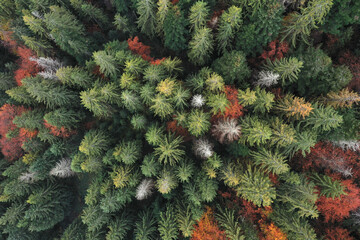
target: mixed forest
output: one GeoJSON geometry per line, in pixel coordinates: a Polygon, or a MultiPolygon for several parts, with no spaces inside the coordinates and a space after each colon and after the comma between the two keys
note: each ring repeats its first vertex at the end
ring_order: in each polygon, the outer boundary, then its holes
{"type": "Polygon", "coordinates": [[[307,240],[351,240],[360,239],[360,100],[360,0],[0,0],[0,239],[17,240],[307,240]]]}

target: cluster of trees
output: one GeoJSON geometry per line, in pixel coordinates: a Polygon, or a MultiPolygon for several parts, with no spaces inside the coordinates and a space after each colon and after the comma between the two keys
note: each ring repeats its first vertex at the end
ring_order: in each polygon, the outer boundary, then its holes
{"type": "Polygon", "coordinates": [[[223,240],[260,239],[302,240],[307,239],[360,239],[360,194],[359,91],[360,42],[358,33],[360,4],[355,0],[173,0],[0,0],[0,105],[0,239],[28,240],[163,239],[223,240]]]}

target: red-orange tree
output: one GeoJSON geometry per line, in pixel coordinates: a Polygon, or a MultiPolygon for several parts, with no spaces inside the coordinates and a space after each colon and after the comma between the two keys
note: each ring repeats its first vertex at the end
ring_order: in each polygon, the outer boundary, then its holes
{"type": "Polygon", "coordinates": [[[227,239],[225,233],[225,232],[220,230],[214,217],[212,209],[210,207],[206,207],[206,211],[203,215],[200,220],[195,227],[191,240],[225,240],[227,239]]]}

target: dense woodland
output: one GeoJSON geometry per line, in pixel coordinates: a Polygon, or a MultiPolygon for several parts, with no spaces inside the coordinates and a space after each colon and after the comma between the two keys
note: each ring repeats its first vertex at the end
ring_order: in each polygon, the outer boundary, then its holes
{"type": "Polygon", "coordinates": [[[0,212],[0,239],[17,240],[186,240],[351,240],[360,239],[360,144],[359,140],[360,64],[360,0],[0,0],[0,212]]]}

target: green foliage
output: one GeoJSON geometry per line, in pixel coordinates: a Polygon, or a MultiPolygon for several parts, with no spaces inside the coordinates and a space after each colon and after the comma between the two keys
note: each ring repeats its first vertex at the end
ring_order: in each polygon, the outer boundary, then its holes
{"type": "Polygon", "coordinates": [[[242,11],[242,9],[235,6],[232,6],[229,8],[221,15],[218,29],[218,33],[216,39],[218,43],[220,52],[221,51],[225,53],[227,49],[232,49],[232,41],[235,35],[235,33],[240,27],[242,23],[241,15],[242,11]]]}
{"type": "Polygon", "coordinates": [[[195,221],[192,214],[191,209],[192,206],[189,204],[185,204],[182,202],[178,202],[176,206],[176,218],[178,225],[178,229],[181,231],[183,236],[186,237],[190,237],[192,234],[194,229],[195,221]]]}
{"type": "Polygon", "coordinates": [[[338,198],[342,195],[346,195],[348,194],[344,191],[345,189],[344,187],[339,180],[334,180],[330,177],[326,175],[321,175],[317,173],[313,173],[310,177],[311,177],[311,181],[312,179],[316,185],[321,188],[320,195],[333,198],[333,199],[338,198]]]}
{"type": "Polygon", "coordinates": [[[254,151],[250,154],[254,159],[255,164],[259,165],[260,169],[264,169],[277,175],[285,173],[289,171],[289,167],[287,163],[286,162],[286,157],[276,151],[273,152],[268,150],[264,148],[262,148],[257,151],[254,151]]]}
{"type": "Polygon", "coordinates": [[[251,202],[260,207],[263,206],[270,206],[273,201],[276,197],[276,191],[272,183],[266,174],[265,174],[258,169],[249,165],[248,165],[246,170],[241,176],[239,185],[236,189],[238,195],[240,195],[245,199],[251,202]]]}
{"type": "Polygon", "coordinates": [[[146,155],[145,155],[141,166],[141,170],[144,176],[148,177],[152,177],[157,175],[161,168],[161,164],[157,161],[156,157],[152,154],[148,154],[146,155]]]}
{"type": "Polygon", "coordinates": [[[62,83],[63,83],[72,87],[74,87],[89,88],[95,81],[94,76],[93,76],[83,69],[78,67],[63,67],[59,69],[58,69],[56,73],[56,75],[62,83]]]}
{"type": "Polygon", "coordinates": [[[187,127],[189,132],[196,137],[203,135],[210,129],[210,114],[198,109],[194,109],[189,113],[187,121],[187,127]]]}
{"type": "Polygon", "coordinates": [[[206,23],[208,19],[209,13],[209,8],[207,3],[203,1],[197,1],[191,6],[190,10],[189,19],[190,25],[190,29],[194,29],[196,32],[196,30],[206,26],[206,23]]]}
{"type": "Polygon", "coordinates": [[[100,67],[100,71],[103,73],[107,76],[112,77],[116,76],[117,70],[116,60],[115,57],[107,53],[105,52],[107,51],[98,51],[93,53],[93,57],[96,64],[100,67]]]}
{"type": "Polygon", "coordinates": [[[139,16],[137,21],[138,27],[142,30],[140,31],[144,33],[150,37],[154,36],[156,28],[156,12],[155,14],[156,9],[156,5],[154,0],[139,0],[137,3],[137,12],[139,16]]]}
{"type": "Polygon", "coordinates": [[[224,81],[222,77],[216,73],[210,73],[212,74],[208,74],[206,80],[205,79],[205,84],[208,91],[215,92],[224,90],[224,81]]]}
{"type": "Polygon", "coordinates": [[[323,107],[325,106],[314,104],[314,109],[306,119],[306,125],[311,125],[314,130],[327,131],[328,131],[334,128],[338,128],[341,124],[343,120],[342,116],[337,113],[331,106],[323,107]]]}
{"type": "Polygon", "coordinates": [[[1,84],[0,89],[5,91],[10,89],[16,86],[16,84],[11,73],[8,73],[0,72],[0,80],[1,84]]]}
{"type": "Polygon", "coordinates": [[[292,44],[295,46],[297,40],[300,39],[307,43],[307,39],[312,29],[317,28],[317,24],[322,24],[325,17],[329,12],[333,3],[333,0],[313,0],[309,2],[306,8],[301,8],[301,13],[297,12],[293,12],[285,23],[285,27],[283,31],[283,39],[289,38],[292,44]]]}
{"type": "Polygon", "coordinates": [[[25,86],[26,90],[30,95],[33,98],[40,103],[44,103],[48,108],[52,108],[69,106],[74,105],[74,103],[78,102],[78,96],[76,92],[68,89],[64,86],[60,85],[55,82],[48,81],[39,77],[32,78],[27,78],[22,80],[23,86],[25,86]]]}
{"type": "Polygon", "coordinates": [[[126,164],[132,164],[139,160],[141,156],[141,143],[137,141],[123,141],[115,147],[115,151],[113,152],[113,156],[114,156],[116,160],[120,161],[126,164]]]}
{"type": "Polygon", "coordinates": [[[156,186],[159,192],[163,194],[167,194],[171,192],[174,188],[176,188],[178,183],[177,182],[175,178],[175,174],[174,174],[170,171],[167,169],[163,169],[163,171],[162,171],[157,179],[156,184],[156,186]]]}
{"type": "Polygon", "coordinates": [[[81,61],[81,55],[88,54],[88,42],[85,37],[85,31],[84,27],[69,11],[64,8],[56,6],[50,6],[50,12],[44,15],[44,21],[47,27],[50,31],[51,36],[54,38],[55,42],[59,45],[61,49],[76,57],[77,59],[81,61]]]}
{"type": "Polygon", "coordinates": [[[158,226],[158,230],[160,234],[161,239],[166,240],[172,240],[177,238],[178,232],[176,225],[176,214],[174,209],[171,205],[167,205],[165,213],[164,211],[160,212],[160,217],[158,226]]]}
{"type": "Polygon", "coordinates": [[[85,135],[83,139],[80,144],[79,148],[80,152],[81,152],[89,156],[99,156],[107,150],[109,146],[109,139],[106,132],[105,132],[101,130],[89,130],[85,135]]]}
{"type": "Polygon", "coordinates": [[[194,173],[195,169],[194,165],[191,161],[187,160],[182,160],[184,161],[181,161],[176,170],[176,174],[180,181],[181,182],[188,182],[191,177],[194,173]]]}
{"type": "Polygon", "coordinates": [[[101,9],[96,7],[91,4],[87,3],[82,0],[70,0],[71,5],[79,12],[79,14],[89,20],[90,19],[99,25],[103,28],[105,28],[107,24],[108,26],[109,24],[109,20],[105,14],[101,9]]]}
{"type": "Polygon", "coordinates": [[[278,190],[277,195],[277,200],[283,203],[285,208],[288,212],[292,212],[296,211],[300,217],[305,217],[318,218],[319,214],[315,204],[318,196],[316,192],[315,185],[313,182],[307,180],[304,176],[300,175],[300,182],[295,184],[287,183],[281,184],[278,190]]]}
{"type": "Polygon", "coordinates": [[[316,133],[308,131],[303,131],[297,130],[297,132],[295,136],[295,141],[289,145],[285,147],[285,151],[283,152],[287,155],[291,155],[292,156],[297,152],[301,150],[303,156],[306,156],[306,153],[308,153],[311,151],[311,147],[313,147],[316,143],[316,133]]]}
{"type": "Polygon", "coordinates": [[[242,228],[238,220],[236,219],[234,210],[230,210],[226,208],[225,209],[219,208],[219,212],[215,215],[221,227],[225,229],[226,236],[231,240],[243,240],[246,238],[244,237],[242,228]]]}
{"type": "Polygon", "coordinates": [[[296,82],[297,79],[302,67],[303,67],[303,62],[298,60],[297,58],[291,57],[289,58],[283,58],[279,60],[271,61],[267,59],[267,63],[265,67],[265,69],[272,71],[279,74],[282,81],[282,85],[284,85],[287,83],[287,79],[290,83],[296,82]]]}
{"type": "Polygon", "coordinates": [[[217,59],[213,62],[212,67],[214,71],[223,76],[224,82],[228,85],[234,84],[238,87],[244,88],[248,85],[245,80],[249,77],[251,72],[247,64],[245,55],[242,51],[233,51],[229,52],[225,52],[223,56],[217,59]]]}
{"type": "Polygon", "coordinates": [[[205,27],[201,27],[201,28],[195,30],[195,32],[192,38],[189,43],[189,47],[188,56],[191,62],[197,65],[203,65],[210,60],[210,57],[213,51],[213,46],[214,42],[212,32],[210,28],[205,27]]]}
{"type": "Polygon", "coordinates": [[[74,110],[70,109],[62,108],[60,108],[53,111],[49,112],[44,115],[44,120],[45,120],[50,124],[59,128],[63,127],[68,128],[76,128],[81,121],[85,118],[85,115],[81,112],[75,112],[74,110]]]}
{"type": "Polygon", "coordinates": [[[138,217],[138,219],[135,224],[135,231],[134,229],[135,240],[151,240],[155,239],[156,227],[156,223],[157,223],[155,218],[151,212],[149,208],[147,210],[139,212],[138,217]]]}
{"type": "Polygon", "coordinates": [[[182,11],[175,6],[171,8],[170,8],[167,13],[163,24],[164,26],[164,35],[165,39],[164,46],[174,51],[178,52],[186,49],[187,47],[186,42],[187,32],[186,25],[187,27],[187,22],[183,15],[182,11]]]}
{"type": "Polygon", "coordinates": [[[158,161],[164,164],[168,164],[173,165],[180,161],[183,157],[185,153],[183,149],[182,142],[183,142],[182,137],[177,137],[174,135],[169,133],[168,135],[161,139],[158,145],[155,149],[154,154],[158,157],[158,161]]]}
{"type": "Polygon", "coordinates": [[[153,100],[152,98],[152,105],[150,106],[150,110],[152,110],[156,116],[158,116],[164,119],[173,113],[174,109],[170,101],[161,94],[157,94],[153,100]]]}
{"type": "Polygon", "coordinates": [[[207,104],[211,109],[211,113],[214,115],[218,113],[224,113],[229,104],[229,102],[227,99],[225,94],[223,93],[219,94],[210,95],[207,100],[207,104]]]}
{"type": "Polygon", "coordinates": [[[21,128],[25,128],[31,131],[33,131],[39,129],[43,127],[43,122],[44,112],[39,109],[35,109],[35,110],[25,112],[21,115],[14,118],[13,122],[17,127],[21,128]]]}
{"type": "Polygon", "coordinates": [[[106,236],[106,240],[125,240],[127,235],[127,233],[131,228],[132,230],[132,222],[128,215],[124,212],[121,215],[121,216],[114,218],[116,219],[111,220],[108,226],[109,230],[106,236]]]}
{"type": "Polygon", "coordinates": [[[247,142],[250,146],[259,145],[261,145],[267,143],[271,138],[272,133],[271,129],[268,124],[264,121],[254,117],[247,116],[242,120],[241,124],[243,137],[243,141],[247,142]]]}

